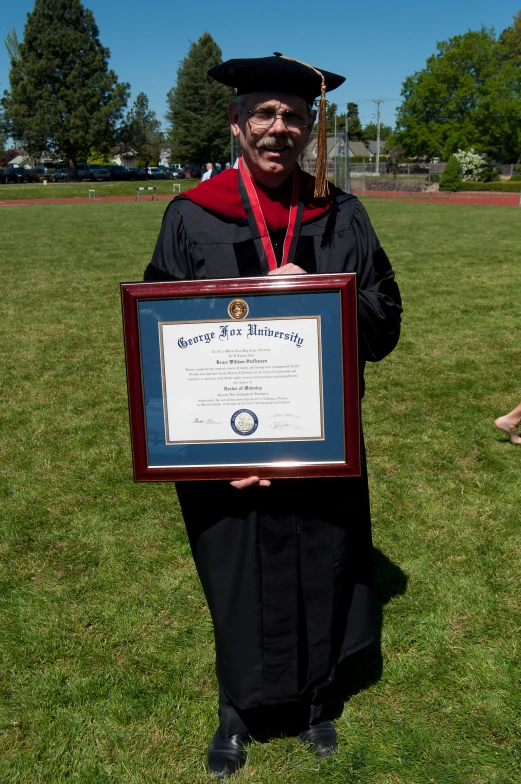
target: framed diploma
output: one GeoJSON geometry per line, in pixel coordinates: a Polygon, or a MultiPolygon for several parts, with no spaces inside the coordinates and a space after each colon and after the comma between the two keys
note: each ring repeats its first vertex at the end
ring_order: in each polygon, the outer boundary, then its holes
{"type": "Polygon", "coordinates": [[[205,479],[236,479],[254,475],[265,478],[325,476],[355,476],[360,474],[360,432],[356,276],[352,274],[278,276],[161,283],[125,283],[121,286],[133,463],[135,481],[169,481],[205,479]]]}

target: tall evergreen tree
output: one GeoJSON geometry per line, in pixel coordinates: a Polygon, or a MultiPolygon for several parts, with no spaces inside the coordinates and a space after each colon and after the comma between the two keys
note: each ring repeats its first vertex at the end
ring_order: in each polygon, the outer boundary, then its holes
{"type": "Polygon", "coordinates": [[[347,104],[348,116],[348,125],[349,139],[352,141],[367,141],[359,118],[359,111],[358,104],[351,102],[347,104]]]}
{"type": "Polygon", "coordinates": [[[14,61],[20,58],[20,43],[17,34],[16,30],[14,27],[9,30],[5,39],[5,44],[8,54],[10,61],[14,61]]]}
{"type": "MultiPolygon", "coordinates": [[[[331,103],[327,102],[326,107],[326,129],[328,134],[334,133],[335,125],[335,118],[337,114],[338,107],[336,103],[332,102],[331,103]]],[[[317,124],[314,128],[318,129],[317,124]]]]}
{"type": "Polygon", "coordinates": [[[206,162],[224,161],[230,158],[230,129],[227,111],[228,105],[235,95],[234,90],[211,79],[207,74],[208,69],[222,61],[222,51],[209,32],[204,32],[197,42],[191,44],[188,54],[181,63],[177,73],[177,84],[167,94],[168,109],[166,117],[170,124],[168,135],[172,145],[172,152],[176,160],[201,164],[206,162]]]}
{"type": "Polygon", "coordinates": [[[56,152],[68,160],[70,171],[74,172],[78,156],[93,147],[102,147],[112,141],[116,125],[127,102],[129,86],[118,81],[115,73],[108,68],[109,50],[101,45],[98,31],[92,12],[84,7],[79,0],[35,0],[34,10],[28,14],[22,42],[10,40],[10,92],[4,92],[3,102],[6,131],[32,155],[46,150],[56,152]]]}
{"type": "Polygon", "coordinates": [[[149,109],[148,96],[142,91],[137,97],[131,109],[127,115],[122,134],[122,140],[136,151],[139,165],[149,167],[151,160],[155,166],[159,159],[160,149],[163,139],[161,132],[161,125],[154,112],[149,109]]]}

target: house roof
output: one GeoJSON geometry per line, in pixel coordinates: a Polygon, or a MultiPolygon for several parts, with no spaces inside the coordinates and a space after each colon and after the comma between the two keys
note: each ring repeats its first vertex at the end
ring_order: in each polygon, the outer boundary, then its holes
{"type": "MultiPolygon", "coordinates": [[[[375,155],[377,151],[377,141],[375,140],[370,140],[367,144],[368,147],[372,154],[375,155]]],[[[382,153],[386,147],[386,143],[385,142],[380,140],[380,153],[382,153]]]]}
{"type": "Polygon", "coordinates": [[[371,153],[363,142],[353,141],[349,141],[349,148],[351,152],[351,155],[361,157],[371,157],[371,153]]]}
{"type": "Polygon", "coordinates": [[[8,162],[8,166],[21,166],[30,159],[28,157],[27,155],[18,155],[10,161],[8,162]]]}
{"type": "MultiPolygon", "coordinates": [[[[336,140],[334,134],[327,134],[327,154],[329,158],[334,154],[335,143],[343,148],[344,143],[344,138],[343,134],[337,134],[336,140]]],[[[304,157],[316,158],[317,153],[316,149],[318,143],[317,134],[312,134],[303,152],[304,157]]]]}

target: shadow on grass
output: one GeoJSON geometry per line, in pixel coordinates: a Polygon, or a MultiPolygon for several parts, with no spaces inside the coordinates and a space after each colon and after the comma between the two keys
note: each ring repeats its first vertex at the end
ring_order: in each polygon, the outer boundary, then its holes
{"type": "MultiPolygon", "coordinates": [[[[345,703],[352,697],[379,681],[382,675],[381,628],[379,638],[372,644],[346,658],[338,667],[334,682],[328,689],[327,699],[329,712],[332,718],[337,718],[342,714],[345,703]]],[[[382,606],[386,605],[393,597],[404,594],[407,587],[407,576],[398,565],[392,562],[386,555],[374,547],[373,554],[376,586],[379,599],[382,606]]]]}
{"type": "MultiPolygon", "coordinates": [[[[346,702],[352,697],[380,680],[382,673],[381,628],[379,638],[374,643],[344,659],[338,667],[332,684],[322,691],[326,711],[329,717],[335,719],[341,716],[346,702]]],[[[256,741],[266,742],[275,737],[295,736],[309,725],[309,699],[302,702],[258,708],[240,713],[256,741]]],[[[378,549],[374,548],[373,552],[377,592],[381,604],[385,605],[394,597],[405,593],[407,586],[407,576],[398,565],[394,563],[378,549]]]]}

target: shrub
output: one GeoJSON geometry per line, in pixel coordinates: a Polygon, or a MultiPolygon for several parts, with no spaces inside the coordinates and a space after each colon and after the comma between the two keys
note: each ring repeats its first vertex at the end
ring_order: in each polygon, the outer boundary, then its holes
{"type": "Polygon", "coordinates": [[[481,182],[496,182],[500,181],[499,173],[495,169],[494,167],[488,167],[483,172],[480,179],[481,182]]]}
{"type": "Polygon", "coordinates": [[[485,181],[482,175],[487,166],[482,157],[471,148],[469,151],[459,150],[453,155],[459,163],[461,179],[464,181],[485,181]]]}
{"type": "Polygon", "coordinates": [[[464,183],[460,190],[467,191],[483,191],[494,192],[517,193],[521,193],[521,182],[514,182],[510,181],[506,182],[474,182],[473,181],[464,183]]]}
{"type": "Polygon", "coordinates": [[[445,191],[455,191],[459,190],[461,186],[460,165],[456,156],[452,155],[450,158],[440,179],[440,190],[445,191]]]}
{"type": "Polygon", "coordinates": [[[521,173],[517,173],[519,174],[513,174],[510,179],[510,182],[517,181],[521,181],[521,173]]]}
{"type": "Polygon", "coordinates": [[[430,182],[432,183],[436,183],[440,182],[440,179],[441,175],[439,174],[431,174],[430,177],[430,182]]]}

